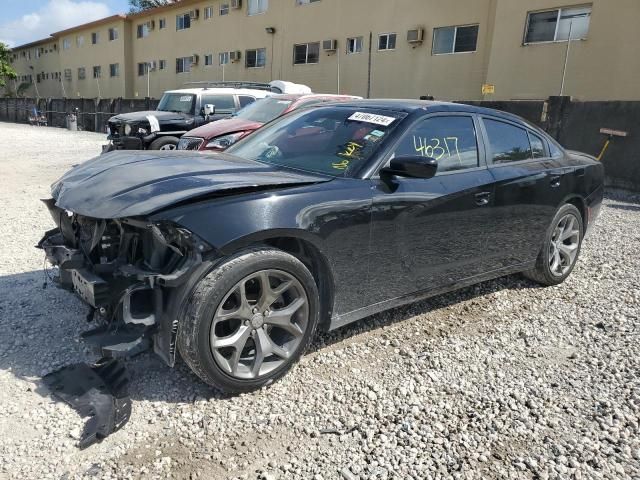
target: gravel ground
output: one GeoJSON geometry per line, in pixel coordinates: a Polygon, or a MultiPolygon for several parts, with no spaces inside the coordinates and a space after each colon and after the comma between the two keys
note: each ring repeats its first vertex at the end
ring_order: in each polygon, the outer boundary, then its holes
{"type": "Polygon", "coordinates": [[[73,295],[50,286],[43,289],[43,254],[32,247],[53,223],[38,199],[47,197],[49,184],[69,167],[98,153],[104,135],[0,123],[0,202],[3,220],[0,236],[0,478],[206,478],[277,479],[582,478],[640,478],[640,274],[640,197],[610,191],[600,218],[569,281],[559,287],[540,288],[518,276],[507,277],[369,318],[335,333],[321,335],[301,361],[279,384],[255,393],[227,398],[207,388],[182,364],[171,370],[151,353],[127,361],[132,380],[133,416],[124,429],[83,452],[75,447],[83,422],[70,408],[54,400],[40,382],[40,376],[67,363],[97,359],[78,338],[86,326],[87,308],[73,295]]]}

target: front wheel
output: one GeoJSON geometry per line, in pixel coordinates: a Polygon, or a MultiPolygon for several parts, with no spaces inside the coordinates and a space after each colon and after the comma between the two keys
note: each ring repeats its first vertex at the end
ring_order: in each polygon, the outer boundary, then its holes
{"type": "Polygon", "coordinates": [[[583,236],[584,228],[581,214],[575,206],[570,204],[565,204],[558,210],[546,233],[544,243],[536,261],[535,268],[523,273],[526,277],[539,283],[548,286],[560,284],[570,275],[577,261],[580,252],[583,236]]]}
{"type": "Polygon", "coordinates": [[[250,391],[271,383],[283,376],[300,357],[312,339],[319,318],[319,302],[316,284],[310,272],[298,259],[280,250],[261,248],[238,253],[211,271],[197,286],[179,323],[178,347],[184,360],[201,379],[225,392],[234,393],[250,391]]]}
{"type": "Polygon", "coordinates": [[[154,140],[149,146],[149,150],[176,150],[179,140],[177,137],[169,136],[163,136],[154,140]]]}

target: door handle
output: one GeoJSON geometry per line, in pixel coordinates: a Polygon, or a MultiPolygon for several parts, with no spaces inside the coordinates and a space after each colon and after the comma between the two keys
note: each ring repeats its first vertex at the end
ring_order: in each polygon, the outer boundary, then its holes
{"type": "Polygon", "coordinates": [[[552,188],[556,188],[560,187],[561,181],[561,176],[559,175],[555,175],[550,177],[550,185],[552,188]]]}
{"type": "Polygon", "coordinates": [[[480,192],[475,195],[476,203],[476,205],[480,206],[484,206],[488,204],[490,200],[491,194],[490,192],[480,192]]]}

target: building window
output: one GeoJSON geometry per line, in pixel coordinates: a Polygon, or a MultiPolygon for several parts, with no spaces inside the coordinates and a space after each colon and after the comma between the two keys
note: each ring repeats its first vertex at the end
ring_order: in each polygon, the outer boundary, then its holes
{"type": "Polygon", "coordinates": [[[379,41],[378,50],[382,51],[385,50],[394,50],[396,46],[396,33],[387,33],[379,35],[379,41]]]}
{"type": "Polygon", "coordinates": [[[471,52],[475,52],[477,48],[477,41],[479,29],[477,24],[472,26],[460,26],[437,28],[434,29],[432,55],[459,53],[471,52]]]}
{"type": "Polygon", "coordinates": [[[191,71],[192,59],[191,55],[187,57],[176,58],[176,73],[186,73],[191,71]]]}
{"type": "Polygon", "coordinates": [[[142,23],[144,24],[137,25],[137,38],[144,38],[148,36],[150,32],[149,25],[148,23],[142,23]]]}
{"type": "Polygon", "coordinates": [[[84,36],[80,35],[82,36],[77,36],[76,39],[77,47],[82,47],[84,44],[84,36]]]}
{"type": "Polygon", "coordinates": [[[64,51],[71,48],[71,43],[70,39],[66,38],[64,38],[62,43],[64,51]]]}
{"type": "Polygon", "coordinates": [[[159,29],[163,29],[166,28],[166,18],[163,18],[159,19],[159,29]]]}
{"type": "Polygon", "coordinates": [[[361,53],[362,51],[363,41],[363,37],[359,36],[361,37],[355,37],[347,38],[347,48],[346,53],[349,54],[361,53]]]}
{"type": "Polygon", "coordinates": [[[204,19],[209,19],[213,17],[213,10],[214,12],[213,6],[209,6],[204,8],[204,19]]]}
{"type": "Polygon", "coordinates": [[[99,44],[98,43],[99,39],[99,35],[98,32],[93,32],[91,35],[91,41],[93,45],[99,44]]]}
{"type": "Polygon", "coordinates": [[[246,68],[256,68],[265,67],[266,63],[266,50],[267,49],[263,48],[258,49],[246,50],[245,63],[246,68]]]}
{"type": "Polygon", "coordinates": [[[118,29],[114,27],[108,29],[108,33],[109,41],[113,41],[118,39],[118,29]]]}
{"type": "Polygon", "coordinates": [[[70,69],[64,69],[64,76],[65,80],[69,80],[68,81],[72,80],[72,70],[70,69]]]}
{"type": "Polygon", "coordinates": [[[101,66],[94,66],[93,69],[93,78],[96,79],[101,78],[101,66]]]}
{"type": "Polygon", "coordinates": [[[176,29],[177,31],[190,28],[191,19],[189,13],[185,13],[187,14],[178,15],[176,18],[176,29]]]}
{"type": "Polygon", "coordinates": [[[222,3],[220,6],[219,12],[221,16],[228,15],[229,11],[229,4],[227,3],[222,3]]]}
{"type": "Polygon", "coordinates": [[[591,10],[590,6],[580,7],[564,8],[539,12],[532,12],[528,14],[527,25],[525,36],[525,44],[534,43],[567,41],[569,38],[569,32],[571,29],[571,40],[584,39],[587,37],[590,22],[591,10]]]}
{"type": "Polygon", "coordinates": [[[118,77],[119,75],[119,64],[117,63],[113,64],[110,64],[109,67],[110,73],[110,77],[118,77]]]}
{"type": "Polygon", "coordinates": [[[78,70],[78,79],[80,80],[84,80],[86,77],[86,72],[84,67],[79,67],[78,70]]]}
{"type": "Polygon", "coordinates": [[[294,45],[294,64],[298,65],[303,64],[317,64],[319,60],[320,42],[314,42],[312,43],[304,44],[300,44],[294,45]]]}
{"type": "Polygon", "coordinates": [[[248,0],[248,15],[254,15],[261,14],[266,12],[268,8],[268,0],[248,0]]]}
{"type": "Polygon", "coordinates": [[[304,5],[317,2],[321,0],[296,0],[296,4],[299,5],[304,5]]]}
{"type": "Polygon", "coordinates": [[[230,57],[229,52],[220,52],[219,55],[219,65],[224,65],[229,64],[230,60],[230,57]]]}
{"type": "Polygon", "coordinates": [[[159,70],[165,70],[166,68],[166,60],[159,60],[158,66],[159,64],[159,70]]]}
{"type": "Polygon", "coordinates": [[[148,72],[147,68],[147,64],[146,62],[142,62],[137,64],[138,76],[144,76],[148,72]]]}
{"type": "Polygon", "coordinates": [[[213,65],[213,55],[211,54],[205,54],[204,58],[204,62],[205,66],[209,66],[213,65]]]}

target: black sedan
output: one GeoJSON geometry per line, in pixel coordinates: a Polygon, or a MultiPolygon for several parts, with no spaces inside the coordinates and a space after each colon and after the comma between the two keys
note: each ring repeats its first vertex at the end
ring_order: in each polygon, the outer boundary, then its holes
{"type": "Polygon", "coordinates": [[[279,379],[298,360],[318,328],[334,329],[382,310],[500,276],[520,272],[545,286],[564,282],[576,264],[582,241],[598,215],[603,195],[603,167],[591,156],[565,150],[544,132],[518,117],[483,108],[434,102],[371,100],[330,105],[292,113],[275,121],[218,155],[187,152],[112,152],[73,168],[52,186],[52,199],[45,201],[57,226],[39,242],[51,263],[58,266],[60,284],[76,291],[89,304],[100,333],[93,338],[105,355],[133,353],[150,346],[172,367],[178,349],[185,361],[205,382],[230,392],[249,391],[279,379]]]}

